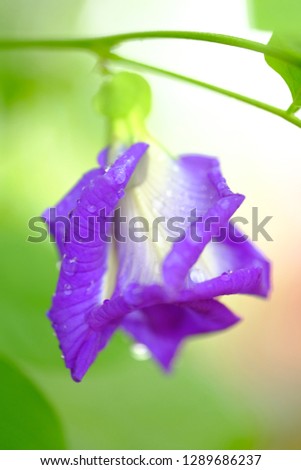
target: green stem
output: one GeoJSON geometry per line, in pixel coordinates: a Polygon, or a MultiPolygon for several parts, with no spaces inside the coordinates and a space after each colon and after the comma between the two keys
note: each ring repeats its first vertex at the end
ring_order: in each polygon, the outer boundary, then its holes
{"type": "Polygon", "coordinates": [[[289,114],[295,114],[300,108],[300,106],[299,106],[294,103],[292,103],[289,107],[286,112],[289,114]]]}
{"type": "Polygon", "coordinates": [[[147,72],[151,72],[184,81],[218,93],[235,99],[271,113],[280,117],[300,128],[301,128],[301,120],[281,109],[259,101],[214,85],[173,72],[139,62],[128,59],[111,53],[108,58],[113,61],[128,66],[141,69],[147,72]]]}
{"type": "Polygon", "coordinates": [[[290,51],[285,51],[281,49],[254,41],[227,35],[203,32],[183,31],[150,31],[146,32],[137,32],[114,35],[103,38],[112,45],[117,45],[127,41],[151,39],[178,39],[202,41],[226,45],[261,53],[279,59],[297,66],[301,67],[301,55],[290,51]]]}
{"type": "Polygon", "coordinates": [[[101,49],[107,50],[112,47],[128,41],[155,39],[178,39],[202,41],[221,44],[253,51],[261,53],[279,59],[296,66],[301,67],[301,55],[257,42],[241,38],[219,34],[203,32],[179,31],[150,31],[146,32],[137,32],[106,36],[96,38],[80,39],[38,40],[0,40],[0,49],[33,48],[72,48],[89,50],[93,52],[101,52],[101,49]]]}
{"type": "Polygon", "coordinates": [[[64,48],[71,49],[69,48],[91,49],[91,45],[96,40],[78,39],[58,39],[50,40],[46,39],[44,40],[34,39],[26,40],[18,39],[6,40],[0,39],[0,49],[7,50],[19,49],[36,48],[47,48],[60,49],[64,48]]]}

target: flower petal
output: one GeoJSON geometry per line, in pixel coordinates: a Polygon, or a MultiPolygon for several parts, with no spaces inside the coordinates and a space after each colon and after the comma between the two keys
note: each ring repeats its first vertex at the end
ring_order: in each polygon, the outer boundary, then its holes
{"type": "Polygon", "coordinates": [[[219,235],[221,229],[228,227],[230,218],[242,203],[244,199],[244,195],[232,193],[222,175],[218,166],[209,169],[208,176],[215,188],[217,196],[214,202],[203,216],[191,223],[186,232],[185,237],[174,243],[172,249],[164,260],[163,269],[163,276],[166,283],[176,289],[183,285],[189,270],[197,261],[204,249],[213,238],[219,235]]]}
{"type": "MultiPolygon", "coordinates": [[[[267,297],[271,287],[270,276],[270,264],[266,257],[257,249],[252,242],[246,239],[242,232],[235,228],[235,233],[236,239],[233,238],[234,228],[230,223],[230,228],[224,241],[220,242],[212,242],[208,244],[202,255],[203,261],[210,266],[210,270],[213,276],[219,276],[224,274],[224,280],[228,274],[231,278],[236,272],[244,275],[248,284],[242,283],[241,290],[232,293],[243,293],[267,297]],[[258,272],[257,280],[254,278],[258,272]],[[249,281],[247,279],[249,272],[249,281]],[[253,276],[253,283],[251,280],[253,276]]],[[[197,270],[197,262],[195,266],[197,270]]]]}
{"type": "Polygon", "coordinates": [[[107,162],[108,154],[108,148],[106,148],[100,152],[97,159],[100,167],[91,170],[82,176],[82,177],[75,185],[54,208],[49,208],[41,215],[46,218],[46,223],[48,224],[50,233],[54,238],[60,253],[62,255],[64,241],[66,233],[66,228],[62,221],[60,223],[56,222],[58,217],[68,217],[69,213],[73,210],[81,194],[83,187],[84,187],[99,174],[103,173],[107,162]]]}
{"type": "Polygon", "coordinates": [[[123,154],[109,169],[106,173],[100,170],[92,176],[86,187],[82,189],[78,203],[74,209],[70,218],[71,227],[70,232],[70,242],[65,242],[62,247],[63,253],[63,259],[56,291],[49,315],[59,340],[65,359],[66,366],[70,368],[74,380],[80,381],[95,358],[99,350],[103,348],[118,324],[113,317],[108,319],[103,329],[95,331],[91,326],[90,318],[99,306],[102,300],[104,275],[107,269],[109,244],[104,240],[105,218],[113,212],[123,194],[124,190],[140,159],[147,149],[147,144],[139,143],[134,145],[123,154]],[[80,239],[76,233],[80,228],[80,239]]]}
{"type": "Polygon", "coordinates": [[[126,316],[123,321],[122,326],[136,341],[145,345],[150,351],[153,356],[165,370],[170,370],[171,364],[182,341],[189,336],[214,332],[228,328],[238,322],[239,318],[232,313],[226,306],[214,300],[207,300],[199,302],[193,302],[185,304],[160,304],[135,311],[126,316]]]}
{"type": "Polygon", "coordinates": [[[224,295],[239,294],[256,294],[261,289],[262,275],[262,267],[252,267],[250,268],[243,268],[233,272],[225,272],[219,276],[202,282],[196,282],[190,281],[189,288],[182,291],[177,295],[177,299],[182,301],[188,301],[208,299],[224,295]]]}

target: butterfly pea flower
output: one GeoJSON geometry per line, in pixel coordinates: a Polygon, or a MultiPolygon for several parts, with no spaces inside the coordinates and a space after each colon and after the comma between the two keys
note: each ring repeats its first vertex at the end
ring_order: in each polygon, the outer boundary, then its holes
{"type": "Polygon", "coordinates": [[[66,365],[75,381],[81,381],[99,353],[103,350],[116,330],[121,328],[136,342],[145,345],[153,358],[166,372],[170,369],[181,343],[190,336],[208,334],[226,329],[236,324],[240,319],[216,298],[232,294],[245,294],[266,297],[270,289],[269,262],[247,239],[239,243],[231,234],[231,218],[245,197],[231,191],[223,176],[217,159],[199,155],[184,155],[174,160],[153,143],[137,142],[112,159],[112,149],[106,149],[98,156],[98,167],[87,172],[55,208],[56,217],[67,217],[70,223],[67,241],[64,231],[55,227],[49,210],[45,212],[50,231],[54,236],[61,259],[61,266],[55,294],[48,315],[58,339],[66,365]],[[151,234],[142,242],[132,237],[129,230],[130,221],[142,216],[149,224],[151,234]],[[170,237],[170,227],[167,222],[177,216],[182,232],[178,238],[170,237]],[[113,236],[117,226],[117,211],[126,216],[126,222],[118,226],[119,236],[113,236]],[[160,220],[155,234],[154,222],[160,220]],[[189,218],[190,211],[194,209],[194,217],[189,218]],[[80,240],[75,234],[80,229],[80,240]],[[107,238],[107,230],[112,236],[107,238]]]}

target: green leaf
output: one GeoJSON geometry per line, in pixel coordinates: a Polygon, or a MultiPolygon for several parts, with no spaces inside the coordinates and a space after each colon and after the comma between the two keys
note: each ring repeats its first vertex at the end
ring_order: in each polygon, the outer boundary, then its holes
{"type": "Polygon", "coordinates": [[[95,103],[98,111],[111,119],[122,119],[127,117],[134,112],[138,114],[140,118],[144,118],[149,114],[151,107],[151,90],[147,81],[141,76],[135,73],[121,72],[112,76],[111,76],[104,82],[95,98],[95,103]]]}
{"type": "MultiPolygon", "coordinates": [[[[293,101],[289,109],[289,113],[294,113],[301,108],[301,68],[290,64],[283,61],[266,55],[265,58],[267,63],[284,79],[288,86],[290,90],[292,97],[293,101]]],[[[297,40],[290,37],[276,34],[273,34],[269,42],[269,45],[283,50],[289,52],[301,52],[301,41],[297,41],[297,40]]]]}
{"type": "Polygon", "coordinates": [[[301,4],[300,0],[248,0],[252,26],[267,31],[274,31],[276,30],[283,33],[289,33],[299,38],[301,34],[301,4]]]}
{"type": "Polygon", "coordinates": [[[13,365],[5,359],[0,358],[0,374],[1,378],[0,397],[1,406],[0,417],[0,448],[4,450],[12,450],[61,449],[65,448],[63,435],[59,421],[52,408],[43,395],[34,384],[13,365]]]}

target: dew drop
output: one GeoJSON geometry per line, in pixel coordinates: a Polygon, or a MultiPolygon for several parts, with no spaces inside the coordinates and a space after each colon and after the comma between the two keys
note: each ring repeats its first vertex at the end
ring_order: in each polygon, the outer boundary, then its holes
{"type": "Polygon", "coordinates": [[[220,191],[227,188],[228,187],[226,182],[219,182],[217,185],[218,190],[220,190],[220,191]]]}
{"type": "Polygon", "coordinates": [[[233,272],[229,270],[229,271],[222,273],[221,278],[224,281],[229,281],[231,278],[230,274],[233,272]]]}
{"type": "Polygon", "coordinates": [[[161,201],[157,199],[157,200],[154,201],[153,205],[154,209],[158,211],[158,212],[162,211],[164,207],[164,203],[161,201]]]}
{"type": "Polygon", "coordinates": [[[126,177],[126,173],[125,168],[121,167],[115,169],[114,175],[115,179],[118,184],[122,184],[125,181],[126,177]]]}
{"type": "Polygon", "coordinates": [[[92,292],[95,285],[95,282],[93,281],[92,280],[86,290],[86,294],[90,294],[92,292]]]}
{"type": "Polygon", "coordinates": [[[131,289],[129,290],[128,294],[128,298],[131,304],[136,305],[140,303],[142,294],[143,291],[139,285],[135,286],[133,285],[131,289]]]}
{"type": "Polygon", "coordinates": [[[88,205],[87,208],[88,212],[93,213],[95,213],[97,209],[98,208],[94,205],[88,205]]]}
{"type": "Polygon", "coordinates": [[[135,160],[135,156],[133,155],[128,155],[127,157],[127,161],[126,163],[127,167],[131,167],[135,160]]]}
{"type": "Polygon", "coordinates": [[[125,194],[125,193],[124,189],[119,189],[117,193],[119,198],[123,198],[125,194]]]}
{"type": "Polygon", "coordinates": [[[230,205],[230,202],[228,198],[223,198],[225,199],[221,199],[220,202],[220,206],[224,209],[228,209],[230,205]]]}
{"type": "Polygon", "coordinates": [[[134,359],[139,361],[143,361],[148,360],[151,356],[151,355],[147,347],[143,344],[139,343],[136,343],[131,346],[131,354],[134,359]]]}
{"type": "Polygon", "coordinates": [[[195,283],[199,283],[203,281],[204,280],[204,276],[203,272],[199,269],[192,269],[190,273],[190,277],[191,281],[195,283]]]}
{"type": "Polygon", "coordinates": [[[64,295],[67,296],[71,295],[72,291],[72,286],[69,284],[65,284],[64,287],[64,295]]]}
{"type": "Polygon", "coordinates": [[[77,258],[75,257],[73,258],[65,258],[63,261],[63,272],[69,276],[73,276],[76,270],[76,264],[77,258]]]}

